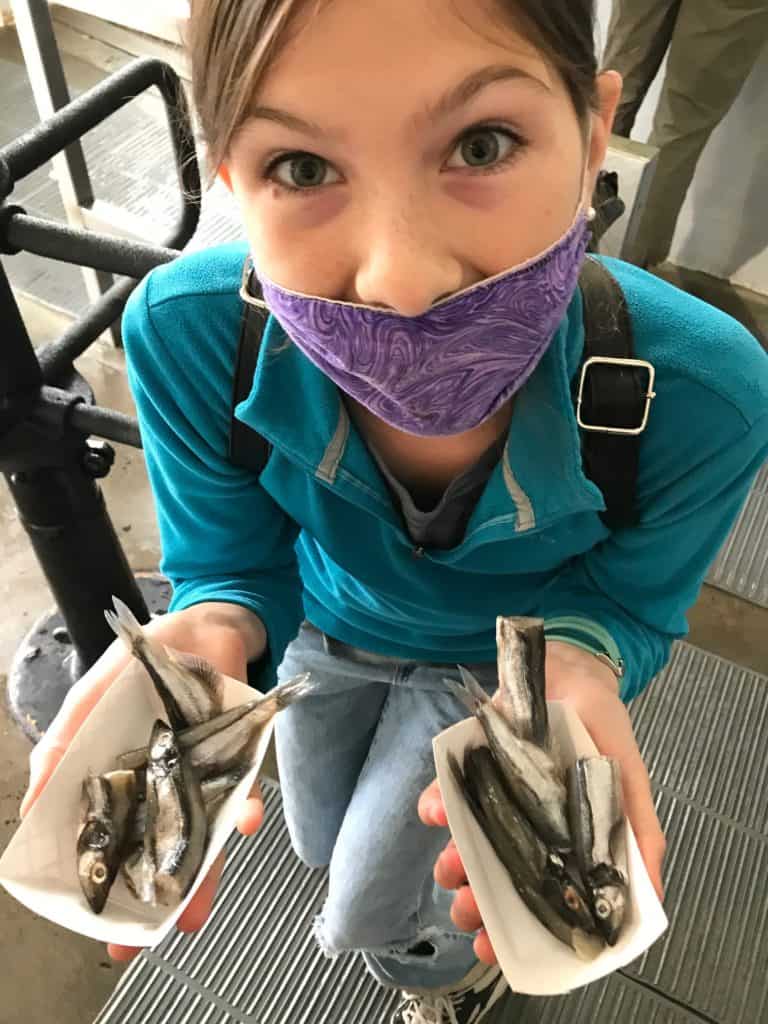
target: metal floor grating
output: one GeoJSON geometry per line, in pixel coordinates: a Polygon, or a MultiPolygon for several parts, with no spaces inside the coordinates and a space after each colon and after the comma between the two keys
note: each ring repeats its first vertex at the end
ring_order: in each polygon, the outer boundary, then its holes
{"type": "Polygon", "coordinates": [[[768,607],[768,462],[760,472],[746,503],[737,521],[710,572],[708,582],[717,587],[764,607],[768,607]]]}
{"type": "MultiPolygon", "coordinates": [[[[763,798],[768,780],[765,736],[768,729],[768,678],[681,643],[665,671],[631,709],[635,729],[654,784],[660,816],[669,840],[666,875],[670,929],[657,945],[625,971],[563,998],[545,999],[510,996],[496,1010],[488,1024],[687,1024],[757,1024],[768,1019],[768,897],[762,880],[768,877],[768,806],[763,798]]],[[[227,866],[213,916],[197,936],[174,935],[130,966],[96,1024],[386,1024],[398,997],[376,985],[355,956],[328,962],[314,946],[310,924],[325,895],[325,872],[306,870],[292,853],[280,810],[279,790],[269,788],[265,826],[254,839],[232,838],[227,866]]]]}

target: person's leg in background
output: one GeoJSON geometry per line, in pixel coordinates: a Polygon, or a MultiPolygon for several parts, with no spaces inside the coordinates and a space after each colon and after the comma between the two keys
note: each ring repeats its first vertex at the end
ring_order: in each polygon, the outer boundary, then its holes
{"type": "Polygon", "coordinates": [[[656,171],[651,183],[637,240],[639,260],[645,266],[659,265],[668,257],[678,217],[702,152],[712,132],[731,108],[768,39],[768,0],[682,0],[670,49],[666,77],[648,143],[660,149],[656,171]]]}
{"type": "Polygon", "coordinates": [[[625,137],[630,136],[639,109],[649,88],[657,74],[670,43],[682,0],[614,0],[602,68],[619,71],[624,81],[622,96],[614,121],[613,133],[625,137]]]}

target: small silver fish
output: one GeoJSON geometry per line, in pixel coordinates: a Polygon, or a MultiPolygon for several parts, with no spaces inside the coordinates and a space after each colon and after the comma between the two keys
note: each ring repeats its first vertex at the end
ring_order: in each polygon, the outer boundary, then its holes
{"type": "Polygon", "coordinates": [[[571,947],[583,959],[592,959],[603,945],[596,936],[596,927],[580,880],[567,866],[559,855],[549,850],[522,813],[516,809],[494,758],[489,748],[475,748],[465,753],[463,770],[454,756],[449,754],[450,768],[478,824],[488,839],[523,901],[539,921],[557,938],[571,947]]]}
{"type": "MultiPolygon", "coordinates": [[[[245,703],[222,713],[207,721],[180,731],[176,737],[182,750],[187,750],[220,729],[233,723],[242,717],[261,703],[260,699],[245,703]]],[[[140,747],[118,755],[117,761],[119,768],[132,769],[138,769],[143,767],[147,764],[148,747],[140,747]]]]}
{"type": "Polygon", "coordinates": [[[598,928],[608,944],[614,946],[618,940],[625,917],[628,898],[628,869],[623,798],[620,767],[617,761],[606,757],[592,757],[577,760],[570,769],[568,775],[569,808],[574,850],[587,887],[598,928]]]}
{"type": "Polygon", "coordinates": [[[213,821],[221,805],[231,792],[247,774],[247,769],[241,768],[233,768],[218,775],[209,777],[201,782],[201,791],[209,823],[213,821]]]}
{"type": "Polygon", "coordinates": [[[81,814],[76,847],[78,876],[83,893],[91,909],[98,914],[102,912],[120,865],[138,797],[137,779],[134,772],[117,771],[98,776],[91,773],[82,785],[81,814]]]}
{"type": "Polygon", "coordinates": [[[558,768],[547,752],[518,736],[470,672],[459,667],[465,686],[446,678],[445,683],[479,720],[490,748],[512,795],[548,847],[559,852],[569,852],[572,847],[567,812],[567,793],[558,768]]]}
{"type": "MultiPolygon", "coordinates": [[[[272,689],[262,700],[256,701],[247,713],[188,747],[186,751],[189,763],[202,779],[211,774],[219,775],[225,770],[236,767],[246,768],[250,766],[252,758],[264,729],[277,712],[307,695],[312,689],[308,673],[304,673],[272,689]]],[[[186,736],[183,743],[186,748],[190,738],[186,736]]]]}
{"type": "MultiPolygon", "coordinates": [[[[254,750],[265,726],[277,712],[307,695],[313,690],[309,673],[304,673],[274,688],[264,697],[242,704],[198,725],[181,731],[176,736],[181,750],[188,754],[189,762],[203,780],[210,774],[219,775],[227,769],[237,766],[247,769],[254,750]]],[[[147,759],[147,748],[139,748],[120,755],[117,762],[121,767],[136,769],[145,766],[147,759]]]]}
{"type": "MultiPolygon", "coordinates": [[[[207,817],[210,825],[221,803],[242,780],[248,772],[244,769],[232,769],[202,781],[200,785],[201,794],[207,817]]],[[[147,822],[147,805],[145,800],[137,804],[131,823],[128,845],[132,852],[143,845],[147,822]]]]}
{"type": "Polygon", "coordinates": [[[165,906],[175,906],[184,898],[199,869],[204,853],[208,830],[207,819],[198,781],[179,748],[172,730],[163,721],[156,721],[150,741],[147,769],[147,818],[143,856],[153,874],[154,901],[165,906]]]}
{"type": "Polygon", "coordinates": [[[544,624],[543,619],[499,616],[496,621],[497,659],[499,689],[494,698],[494,703],[520,737],[545,749],[549,748],[549,728],[545,689],[545,645],[544,624]]]}
{"type": "Polygon", "coordinates": [[[105,611],[107,622],[128,649],[144,666],[164,704],[170,725],[177,731],[209,720],[221,712],[220,674],[205,660],[192,658],[183,662],[175,657],[161,644],[149,638],[129,608],[118,597],[113,597],[115,612],[105,611]]]}
{"type": "Polygon", "coordinates": [[[137,900],[156,906],[156,896],[154,882],[154,868],[146,854],[142,844],[133,850],[121,864],[121,874],[130,892],[137,900]]]}

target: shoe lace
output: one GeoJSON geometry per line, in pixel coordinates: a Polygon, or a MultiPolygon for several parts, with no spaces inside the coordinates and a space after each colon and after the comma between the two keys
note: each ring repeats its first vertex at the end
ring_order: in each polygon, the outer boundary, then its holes
{"type": "Polygon", "coordinates": [[[459,1024],[455,1009],[464,996],[451,998],[443,996],[421,997],[411,997],[402,1009],[402,1016],[403,1024],[459,1024]]]}

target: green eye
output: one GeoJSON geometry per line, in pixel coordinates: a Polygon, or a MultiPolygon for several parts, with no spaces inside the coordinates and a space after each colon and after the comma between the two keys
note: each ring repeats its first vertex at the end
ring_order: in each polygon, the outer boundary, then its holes
{"type": "Polygon", "coordinates": [[[284,157],[274,163],[270,171],[278,183],[289,189],[298,190],[307,190],[338,181],[340,177],[323,158],[307,153],[296,153],[284,157]]]}
{"type": "Polygon", "coordinates": [[[490,131],[479,131],[465,138],[461,145],[462,158],[471,166],[483,166],[497,161],[501,151],[501,147],[497,133],[490,131]]]}
{"type": "Polygon", "coordinates": [[[483,169],[502,165],[508,160],[523,146],[523,140],[509,131],[498,128],[480,127],[467,132],[459,141],[448,163],[448,167],[455,168],[467,167],[483,169]]]}

